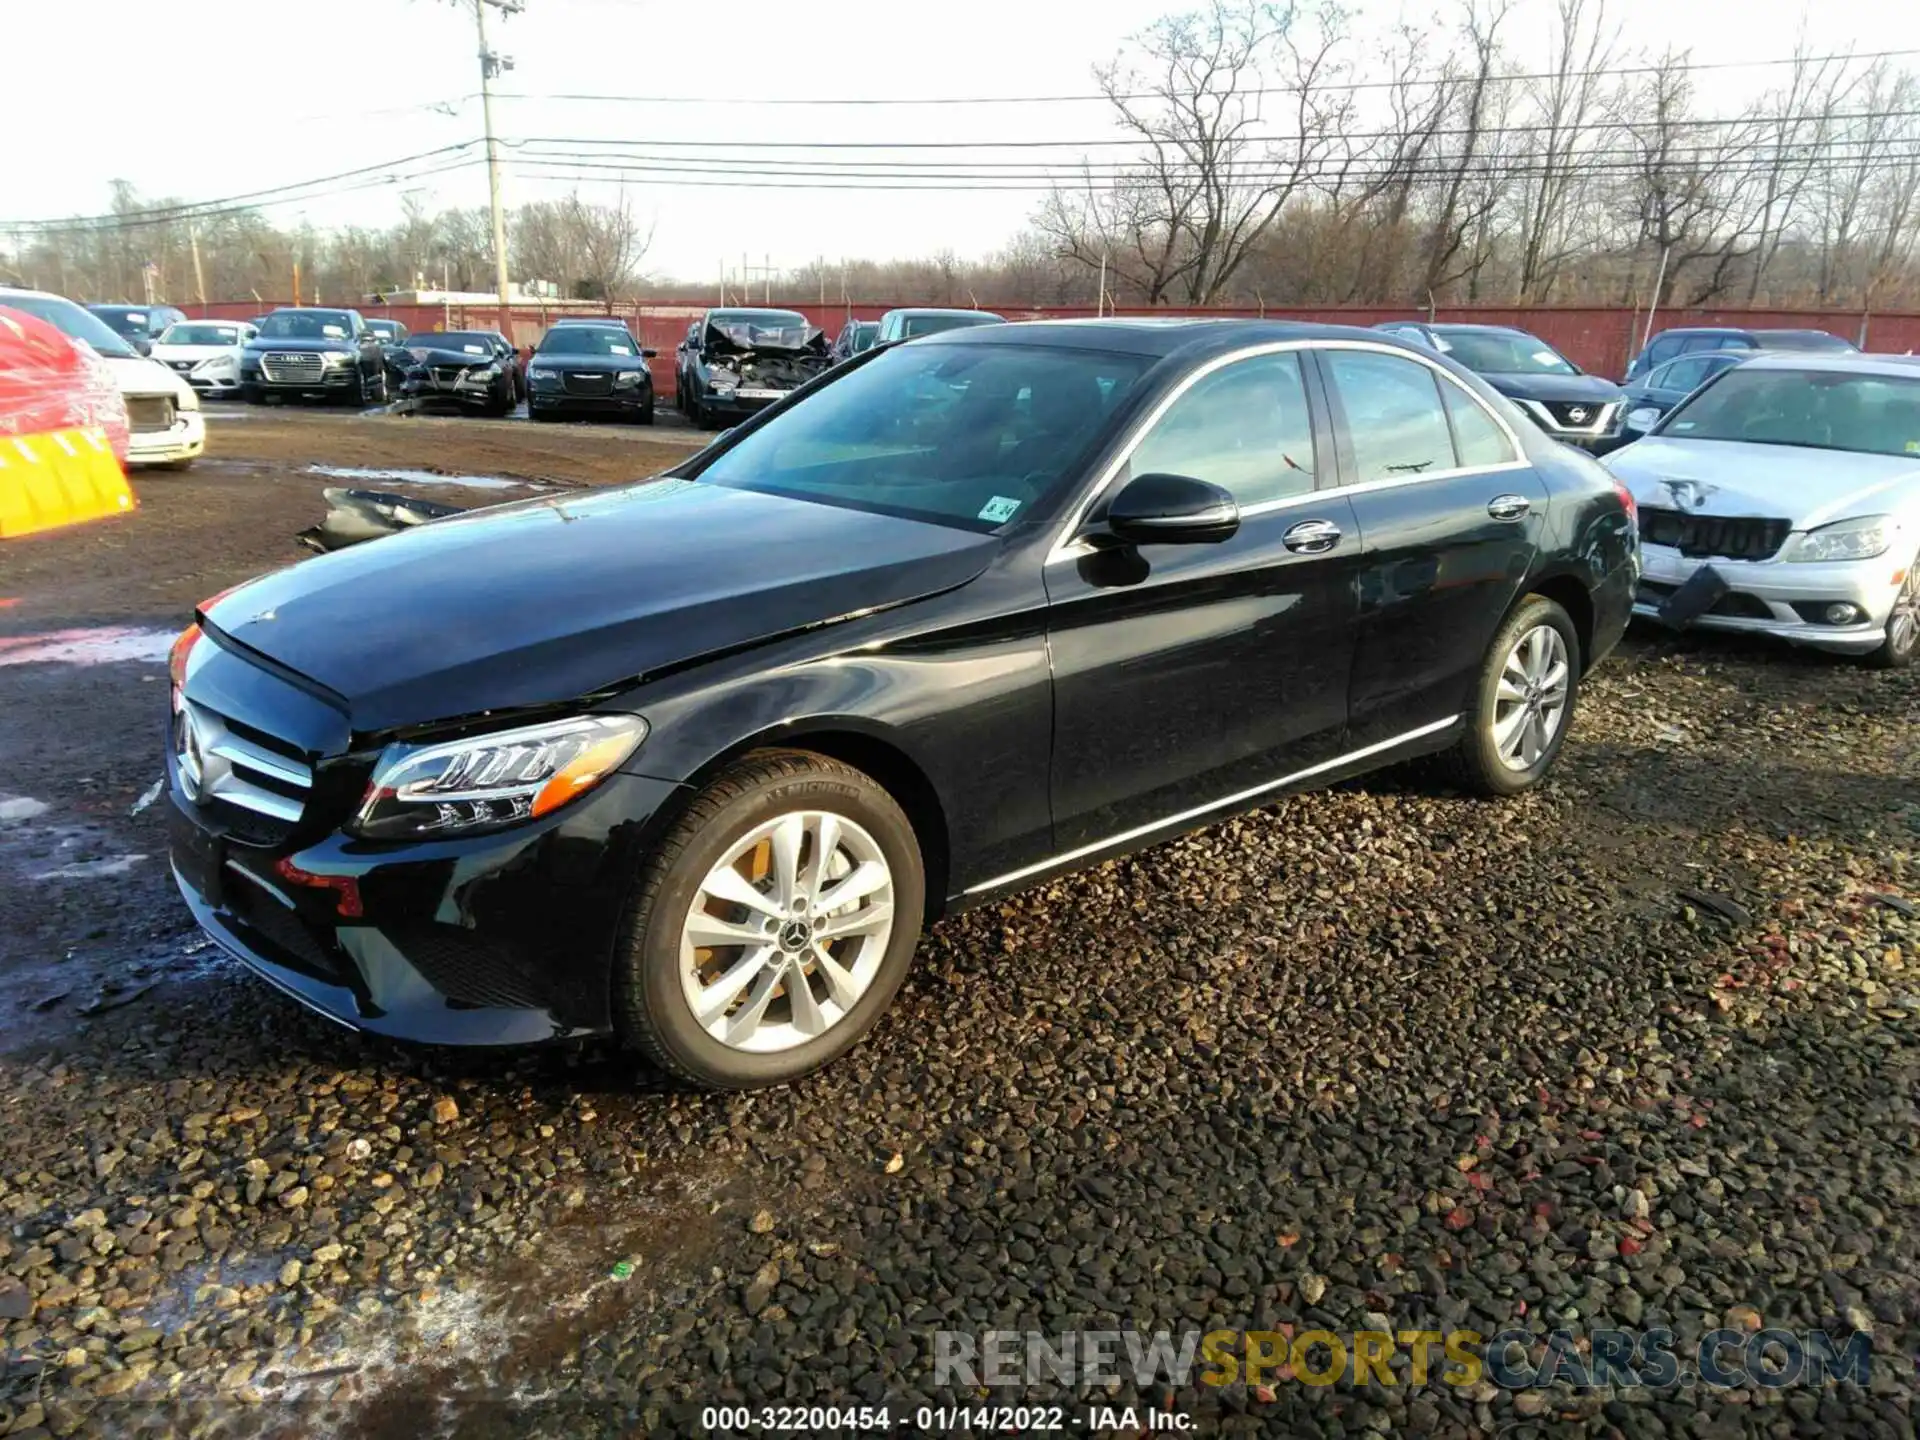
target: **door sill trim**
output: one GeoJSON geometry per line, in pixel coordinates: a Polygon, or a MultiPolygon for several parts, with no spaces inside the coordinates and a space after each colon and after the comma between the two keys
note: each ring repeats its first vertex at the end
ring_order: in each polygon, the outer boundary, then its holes
{"type": "Polygon", "coordinates": [[[1254,798],[1443,731],[1462,718],[1457,714],[1216,800],[1113,835],[968,887],[962,894],[973,895],[992,890],[1170,827],[1243,803],[1254,798]]]}

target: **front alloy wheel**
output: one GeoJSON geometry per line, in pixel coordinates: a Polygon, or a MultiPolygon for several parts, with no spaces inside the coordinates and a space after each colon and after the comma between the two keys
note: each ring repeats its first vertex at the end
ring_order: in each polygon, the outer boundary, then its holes
{"type": "Polygon", "coordinates": [[[867,775],[826,757],[793,751],[753,755],[701,792],[659,844],[642,871],[614,974],[615,1019],[622,1038],[684,1081],[717,1088],[743,1089],[783,1083],[826,1064],[856,1043],[892,999],[911,959],[925,905],[924,877],[913,827],[888,793],[867,775]]]}
{"type": "Polygon", "coordinates": [[[1876,668],[1893,669],[1904,668],[1913,663],[1916,653],[1920,653],[1920,554],[1907,568],[1905,577],[1888,617],[1885,638],[1881,646],[1867,656],[1868,663],[1876,668]]]}

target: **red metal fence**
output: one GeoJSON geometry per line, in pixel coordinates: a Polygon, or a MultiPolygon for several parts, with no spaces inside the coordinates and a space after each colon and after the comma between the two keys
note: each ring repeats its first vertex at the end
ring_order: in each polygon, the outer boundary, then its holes
{"type": "MultiPolygon", "coordinates": [[[[1588,372],[1619,377],[1636,349],[1645,320],[1644,312],[1618,307],[1534,307],[1456,306],[1439,308],[1434,318],[1441,321],[1512,325],[1540,336],[1588,372]]],[[[1863,314],[1856,310],[1750,310],[1690,308],[1665,311],[1656,316],[1655,330],[1700,325],[1822,329],[1882,352],[1920,351],[1920,313],[1863,314]]],[[[660,352],[652,364],[657,388],[673,393],[673,349],[711,302],[690,299],[621,306],[613,313],[628,323],[644,346],[660,352]]],[[[1188,309],[1158,306],[1149,313],[1159,316],[1257,317],[1369,326],[1384,320],[1421,318],[1421,310],[1389,306],[1326,306],[1322,307],[1188,309]]],[[[391,316],[415,331],[498,328],[499,315],[495,306],[369,305],[359,307],[366,316],[391,316]]],[[[777,301],[772,306],[800,312],[832,337],[849,318],[878,319],[891,305],[823,305],[806,301],[777,301]]],[[[509,331],[517,345],[531,346],[557,316],[589,313],[575,307],[556,309],[524,304],[513,307],[509,331]]],[[[249,319],[275,307],[250,300],[181,307],[203,318],[249,319]]],[[[1008,320],[1086,317],[1096,313],[1091,307],[1001,308],[1008,320]]]]}

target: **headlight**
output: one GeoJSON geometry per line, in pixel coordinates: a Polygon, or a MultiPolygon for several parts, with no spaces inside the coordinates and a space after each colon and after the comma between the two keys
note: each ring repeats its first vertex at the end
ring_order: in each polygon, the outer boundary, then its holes
{"type": "Polygon", "coordinates": [[[710,375],[710,386],[716,394],[729,394],[737,389],[739,383],[738,376],[726,373],[716,372],[710,375]]]}
{"type": "Polygon", "coordinates": [[[641,381],[641,371],[621,371],[616,374],[615,384],[624,387],[636,386],[641,381]]]}
{"type": "Polygon", "coordinates": [[[467,378],[481,380],[490,380],[499,376],[501,372],[499,365],[493,364],[477,369],[469,370],[467,378]]]}
{"type": "Polygon", "coordinates": [[[1847,561],[1869,559],[1885,553],[1893,543],[1893,522],[1888,516],[1863,516],[1833,523],[1803,534],[1787,551],[1783,558],[1792,562],[1847,561]]]}
{"type": "Polygon", "coordinates": [[[230,366],[233,362],[233,357],[229,355],[218,355],[204,359],[193,366],[194,373],[209,373],[224,366],[230,366]]]}
{"type": "Polygon", "coordinates": [[[330,367],[344,366],[354,358],[345,352],[335,352],[322,352],[322,360],[323,366],[330,367]]]}
{"type": "Polygon", "coordinates": [[[197,411],[201,408],[198,393],[189,386],[183,385],[175,398],[175,407],[177,411],[186,412],[197,411]]]}
{"type": "Polygon", "coordinates": [[[1660,420],[1662,413],[1657,407],[1643,406],[1629,410],[1625,422],[1628,428],[1643,431],[1649,430],[1660,420]]]}
{"type": "Polygon", "coordinates": [[[391,747],[382,757],[351,828],[362,836],[379,839],[432,838],[493,830],[545,815],[593,788],[623,763],[648,733],[645,721],[633,716],[591,716],[511,730],[435,745],[391,747]]]}
{"type": "Polygon", "coordinates": [[[559,384],[559,373],[552,368],[533,367],[528,370],[528,381],[533,388],[546,389],[553,388],[559,384]]]}

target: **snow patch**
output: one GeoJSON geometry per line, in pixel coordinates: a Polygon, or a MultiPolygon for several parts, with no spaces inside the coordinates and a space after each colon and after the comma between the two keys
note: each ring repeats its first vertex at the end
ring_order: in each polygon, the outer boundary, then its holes
{"type": "Polygon", "coordinates": [[[164,663],[178,632],[114,626],[64,630],[0,638],[0,667],[36,663],[54,663],[86,666],[124,662],[164,663]]]}
{"type": "Polygon", "coordinates": [[[110,878],[128,873],[134,865],[146,859],[144,854],[133,854],[98,860],[79,862],[36,873],[32,878],[38,880],[110,878]]]}
{"type": "Polygon", "coordinates": [[[29,797],[0,795],[0,822],[15,822],[34,818],[44,813],[50,808],[47,803],[29,797]]]}

